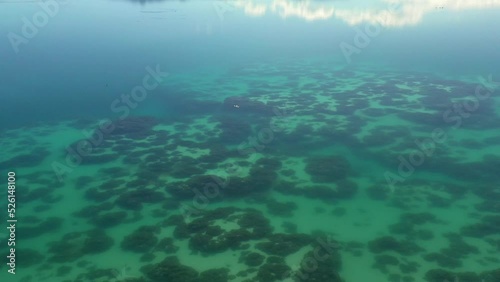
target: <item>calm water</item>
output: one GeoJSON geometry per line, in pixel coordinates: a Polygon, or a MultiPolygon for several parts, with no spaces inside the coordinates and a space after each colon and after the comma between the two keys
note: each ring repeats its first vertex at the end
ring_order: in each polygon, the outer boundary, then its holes
{"type": "Polygon", "coordinates": [[[294,1],[290,0],[258,1],[66,0],[36,1],[1,1],[0,6],[1,31],[0,168],[2,179],[2,217],[0,281],[89,281],[156,282],[289,281],[500,282],[500,118],[498,109],[500,78],[500,1],[294,1]],[[8,189],[9,171],[16,181],[8,189]]]}

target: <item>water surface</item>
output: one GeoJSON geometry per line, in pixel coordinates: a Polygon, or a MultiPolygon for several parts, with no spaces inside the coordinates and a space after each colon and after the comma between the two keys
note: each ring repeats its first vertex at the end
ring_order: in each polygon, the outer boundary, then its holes
{"type": "MultiPolygon", "coordinates": [[[[50,1],[5,1],[0,4],[1,40],[0,169],[6,183],[8,171],[16,173],[16,275],[11,275],[7,263],[1,264],[1,281],[212,281],[429,281],[499,281],[500,221],[498,88],[500,81],[499,1],[288,1],[212,1],[54,0],[50,1]]],[[[9,256],[8,232],[0,234],[0,251],[9,256]]],[[[7,227],[8,213],[1,214],[7,227]]],[[[7,191],[1,199],[7,206],[7,191]]]]}

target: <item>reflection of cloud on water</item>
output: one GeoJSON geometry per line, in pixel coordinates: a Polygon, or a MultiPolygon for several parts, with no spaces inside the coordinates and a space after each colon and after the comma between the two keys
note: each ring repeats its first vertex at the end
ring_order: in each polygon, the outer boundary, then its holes
{"type": "Polygon", "coordinates": [[[279,13],[281,17],[286,18],[292,16],[296,16],[304,19],[309,21],[321,19],[326,19],[331,17],[334,13],[334,8],[315,7],[311,6],[311,1],[293,2],[285,0],[275,0],[272,4],[271,8],[273,12],[275,11],[279,13]]]}
{"type": "Polygon", "coordinates": [[[420,23],[425,15],[437,10],[458,11],[477,9],[487,9],[500,7],[500,0],[487,0],[483,1],[471,0],[459,0],[455,1],[439,0],[386,0],[371,3],[379,4],[376,7],[358,8],[344,8],[351,3],[345,2],[329,2],[305,0],[304,1],[288,0],[258,1],[260,0],[237,0],[231,4],[243,10],[245,14],[253,16],[262,16],[267,13],[278,14],[281,18],[296,17],[309,21],[322,20],[332,18],[337,18],[342,20],[351,25],[363,23],[378,23],[384,26],[399,26],[414,25],[420,23]]]}
{"type": "Polygon", "coordinates": [[[310,21],[314,20],[330,18],[333,14],[333,7],[322,7],[313,1],[297,1],[275,0],[270,3],[259,3],[263,1],[243,0],[232,2],[235,7],[242,8],[246,15],[257,16],[264,16],[268,11],[279,14],[282,18],[286,18],[294,16],[310,21]]]}
{"type": "Polygon", "coordinates": [[[234,5],[236,6],[243,7],[245,14],[255,16],[261,16],[265,14],[267,9],[266,5],[262,4],[250,3],[243,5],[238,4],[241,2],[239,2],[234,5]]]}
{"type": "Polygon", "coordinates": [[[405,0],[395,0],[387,2],[387,8],[384,10],[368,10],[364,11],[344,10],[337,10],[334,16],[352,25],[360,24],[364,22],[371,23],[379,23],[384,26],[398,26],[415,25],[421,22],[425,14],[438,10],[459,11],[477,9],[486,9],[500,7],[500,0],[489,0],[481,2],[473,0],[444,1],[440,0],[426,0],[428,1],[413,0],[409,1],[405,0]],[[390,9],[391,6],[398,9],[390,9]]]}

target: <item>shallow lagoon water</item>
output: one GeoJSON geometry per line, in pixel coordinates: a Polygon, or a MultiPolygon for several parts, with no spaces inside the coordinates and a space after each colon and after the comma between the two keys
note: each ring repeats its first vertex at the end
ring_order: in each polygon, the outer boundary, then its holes
{"type": "MultiPolygon", "coordinates": [[[[0,170],[5,184],[9,170],[16,173],[16,275],[9,274],[6,262],[0,266],[1,281],[214,281],[424,281],[500,281],[499,259],[500,243],[499,137],[498,87],[500,82],[498,20],[500,1],[451,3],[439,1],[348,2],[302,1],[90,1],[48,1],[54,10],[46,10],[38,2],[1,2],[2,57],[0,106],[1,136],[0,170]],[[37,31],[26,33],[31,22],[37,31]]],[[[9,256],[7,232],[1,234],[0,251],[9,256]]],[[[1,205],[8,205],[6,189],[1,205]]],[[[1,217],[8,227],[5,210],[1,217]]]]}

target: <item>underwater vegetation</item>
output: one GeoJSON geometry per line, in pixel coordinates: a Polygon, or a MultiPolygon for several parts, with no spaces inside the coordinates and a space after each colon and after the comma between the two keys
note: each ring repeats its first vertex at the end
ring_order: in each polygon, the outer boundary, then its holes
{"type": "MultiPolygon", "coordinates": [[[[496,152],[498,117],[493,99],[462,121],[463,136],[449,132],[449,141],[433,145],[431,154],[393,189],[388,187],[384,171],[397,173],[403,159],[409,163],[411,155],[436,127],[445,128],[452,125],[443,120],[442,114],[454,103],[466,99],[474,85],[462,81],[446,80],[428,74],[380,72],[369,75],[346,70],[322,71],[306,65],[292,69],[260,68],[258,74],[273,78],[286,77],[284,81],[245,80],[248,90],[242,94],[221,82],[220,88],[199,93],[180,89],[157,103],[182,114],[164,117],[141,115],[111,120],[105,133],[97,120],[72,121],[45,133],[46,137],[66,126],[93,132],[88,138],[78,136],[54,152],[20,133],[17,141],[35,145],[17,154],[13,144],[4,144],[9,156],[0,162],[1,169],[14,166],[24,170],[25,187],[16,194],[26,209],[18,235],[20,239],[42,243],[18,247],[19,265],[30,270],[24,281],[37,281],[35,277],[49,277],[50,281],[205,282],[241,281],[249,282],[297,281],[346,282],[354,265],[362,265],[355,271],[370,273],[387,281],[429,282],[460,281],[500,282],[499,254],[500,248],[500,190],[498,186],[500,157],[496,152]],[[49,160],[70,157],[82,150],[81,161],[63,184],[39,167],[49,160]],[[121,259],[134,262],[131,269],[121,273],[118,264],[121,259]],[[297,82],[304,69],[310,73],[308,82],[297,82]]],[[[252,68],[235,71],[232,78],[240,81],[257,73],[252,68]]]]}

